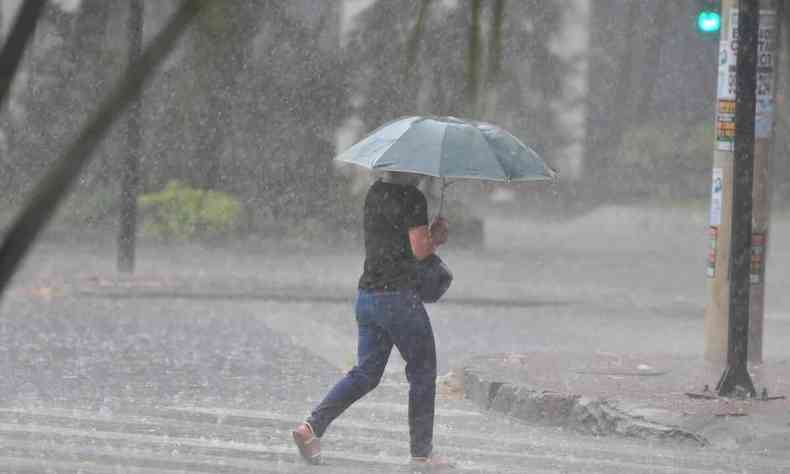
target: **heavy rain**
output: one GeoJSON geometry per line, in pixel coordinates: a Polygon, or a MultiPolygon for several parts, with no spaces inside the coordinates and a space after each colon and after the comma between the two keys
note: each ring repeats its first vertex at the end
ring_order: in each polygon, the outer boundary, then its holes
{"type": "Polygon", "coordinates": [[[790,6],[780,0],[4,0],[0,2],[0,402],[0,473],[366,473],[421,472],[528,473],[790,473],[790,135],[788,95],[790,6]],[[422,293],[434,253],[451,270],[452,282],[436,303],[422,293]]]}

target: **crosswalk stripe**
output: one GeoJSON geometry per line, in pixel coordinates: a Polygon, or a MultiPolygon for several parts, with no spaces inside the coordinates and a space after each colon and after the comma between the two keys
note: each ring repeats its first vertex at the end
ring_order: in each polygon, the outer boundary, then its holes
{"type": "MultiPolygon", "coordinates": [[[[13,408],[0,408],[0,413],[11,413],[21,415],[58,416],[100,422],[110,422],[151,423],[157,420],[170,423],[176,414],[189,415],[209,415],[214,417],[210,423],[203,421],[204,424],[229,425],[228,421],[232,421],[233,417],[270,422],[284,423],[291,428],[301,419],[297,416],[265,411],[232,409],[223,409],[192,407],[173,407],[142,409],[139,414],[131,415],[123,413],[113,414],[109,416],[90,411],[80,410],[49,408],[40,408],[21,409],[13,408]]],[[[405,424],[401,426],[394,426],[382,423],[372,423],[347,420],[337,420],[333,425],[354,429],[363,429],[367,431],[378,431],[394,433],[408,433],[408,428],[405,424]]],[[[175,418],[195,423],[191,420],[182,418],[175,418]]]]}
{"type": "MultiPolygon", "coordinates": [[[[4,471],[0,472],[12,472],[16,474],[22,474],[26,472],[36,473],[49,472],[53,472],[61,473],[67,470],[84,474],[118,474],[119,470],[117,466],[113,466],[103,465],[85,461],[76,462],[71,461],[44,459],[33,459],[29,457],[22,457],[0,456],[0,465],[4,471]]],[[[182,469],[153,469],[131,466],[124,466],[122,472],[125,474],[184,474],[190,472],[182,469]]]]}
{"type": "MultiPolygon", "coordinates": [[[[279,456],[295,454],[291,446],[277,445],[263,446],[256,444],[212,439],[212,440],[131,433],[72,429],[33,424],[18,425],[0,422],[0,435],[20,432],[100,440],[110,440],[180,446],[209,449],[221,449],[279,456]]],[[[526,464],[530,461],[557,466],[583,465],[588,466],[615,467],[633,472],[646,470],[652,472],[695,473],[710,472],[706,470],[682,466],[657,464],[655,459],[649,459],[647,464],[624,460],[583,458],[565,453],[551,453],[507,452],[467,448],[449,449],[448,452],[460,452],[501,459],[520,460],[526,464]]],[[[346,461],[390,465],[404,465],[404,457],[394,457],[382,453],[374,456],[337,451],[324,450],[325,457],[346,461]]],[[[474,463],[475,470],[488,467],[474,463]]],[[[68,447],[66,451],[73,451],[74,447],[68,447]]],[[[773,463],[772,468],[780,467],[773,463]]],[[[7,445],[7,439],[2,443],[7,445]]]]}
{"type": "MultiPolygon", "coordinates": [[[[271,419],[283,416],[267,411],[243,409],[221,408],[193,407],[169,407],[169,409],[216,415],[217,416],[240,416],[254,418],[262,417],[271,419]]],[[[390,402],[356,402],[351,409],[367,409],[380,411],[388,413],[403,414],[408,412],[408,405],[390,402]]],[[[436,408],[436,415],[440,417],[455,418],[467,417],[474,418],[478,418],[482,417],[482,413],[456,409],[436,408]]],[[[294,421],[293,416],[289,420],[294,421]]]]}
{"type": "MultiPolygon", "coordinates": [[[[120,412],[104,414],[94,411],[54,408],[0,408],[0,432],[23,431],[157,444],[183,443],[198,448],[249,450],[277,455],[294,454],[288,436],[294,417],[289,415],[258,410],[187,406],[155,408],[139,408],[135,414],[120,412]],[[130,433],[128,429],[143,430],[148,426],[158,434],[130,433]],[[79,422],[95,423],[93,426],[73,426],[79,422]],[[182,433],[196,432],[203,438],[196,438],[182,433]],[[30,422],[15,421],[14,416],[30,422]],[[265,430],[272,427],[275,422],[274,432],[265,430]],[[72,426],[52,426],[68,424],[72,426]]],[[[617,453],[616,459],[611,459],[611,454],[592,441],[563,447],[550,438],[502,438],[501,434],[493,440],[490,435],[470,433],[451,426],[445,430],[437,429],[443,452],[481,460],[500,459],[547,462],[562,465],[583,464],[626,467],[643,471],[648,466],[657,472],[709,472],[701,468],[728,465],[722,453],[701,453],[690,466],[666,454],[655,453],[647,458],[641,455],[642,449],[617,453]],[[454,447],[470,445],[462,440],[480,441],[473,447],[454,447]],[[495,443],[499,448],[487,448],[495,443]]],[[[361,460],[381,462],[382,457],[370,453],[387,453],[393,462],[399,463],[408,458],[406,427],[345,419],[336,423],[340,429],[333,434],[333,446],[344,446],[341,450],[333,452],[325,451],[327,455],[351,460],[353,456],[346,447],[357,446],[354,452],[362,451],[361,460]],[[398,435],[390,439],[382,435],[388,433],[398,435]]],[[[755,468],[761,465],[771,469],[790,469],[787,459],[773,460],[750,456],[748,462],[755,468]]],[[[730,466],[747,462],[742,458],[730,457],[734,462],[730,466]]],[[[375,403],[378,408],[396,405],[375,403]]]]}
{"type": "MultiPolygon", "coordinates": [[[[139,409],[137,414],[117,413],[110,415],[103,415],[98,412],[74,409],[50,408],[0,408],[0,413],[36,416],[49,416],[66,417],[90,421],[105,422],[152,423],[157,420],[169,422],[176,419],[193,423],[200,421],[188,418],[192,415],[198,416],[207,415],[212,417],[202,423],[221,425],[233,425],[234,418],[243,419],[258,420],[263,423],[270,422],[280,423],[290,428],[301,420],[300,416],[258,410],[193,407],[178,407],[144,408],[139,409]]],[[[347,418],[335,420],[333,426],[354,430],[374,431],[398,434],[408,433],[408,427],[404,418],[402,423],[395,425],[388,423],[369,421],[362,422],[347,418]]],[[[452,436],[477,438],[484,439],[471,433],[467,434],[455,432],[452,436]]],[[[389,404],[376,404],[372,408],[389,408],[389,404]]],[[[437,433],[442,433],[442,427],[447,423],[443,423],[436,428],[437,433]]],[[[452,412],[444,418],[452,418],[452,412]]],[[[357,409],[367,408],[361,404],[357,409]]],[[[252,427],[247,425],[237,425],[242,426],[252,427]]],[[[404,407],[404,413],[408,409],[404,407]]]]}
{"type": "MultiPolygon", "coordinates": [[[[259,469],[274,461],[281,461],[287,456],[294,464],[298,457],[294,446],[278,445],[261,446],[255,444],[221,440],[203,440],[195,438],[180,438],[130,433],[104,432],[58,428],[40,425],[12,425],[0,422],[1,445],[4,450],[13,447],[30,450],[38,444],[41,451],[67,455],[89,452],[96,456],[107,454],[128,460],[170,462],[174,463],[215,464],[219,466],[232,464],[241,468],[259,469]],[[174,450],[167,456],[148,451],[141,455],[139,445],[170,446],[174,449],[183,448],[200,448],[210,450],[224,450],[239,454],[270,456],[271,460],[249,461],[240,457],[218,456],[210,456],[192,453],[183,455],[174,450]],[[10,435],[21,433],[59,436],[82,443],[71,445],[65,445],[57,443],[50,439],[43,443],[10,439],[10,435]],[[87,440],[104,440],[128,442],[131,448],[90,446],[87,440]],[[188,456],[188,459],[179,459],[180,456],[188,456]]],[[[328,450],[323,450],[323,457],[347,463],[386,465],[405,465],[405,458],[383,455],[373,456],[328,450]]]]}
{"type": "MultiPolygon", "coordinates": [[[[357,402],[352,406],[355,407],[379,410],[391,412],[393,413],[404,414],[408,412],[408,405],[390,402],[357,402]]],[[[457,418],[467,417],[472,418],[480,418],[484,416],[478,411],[470,411],[457,409],[443,408],[436,408],[436,415],[440,417],[457,418]]]]}

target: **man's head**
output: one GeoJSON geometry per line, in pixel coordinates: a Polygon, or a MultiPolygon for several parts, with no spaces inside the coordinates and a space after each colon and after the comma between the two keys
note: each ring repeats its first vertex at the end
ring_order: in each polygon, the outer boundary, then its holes
{"type": "Polygon", "coordinates": [[[413,173],[403,172],[387,172],[384,177],[385,181],[395,184],[404,185],[419,186],[422,175],[413,173]]]}

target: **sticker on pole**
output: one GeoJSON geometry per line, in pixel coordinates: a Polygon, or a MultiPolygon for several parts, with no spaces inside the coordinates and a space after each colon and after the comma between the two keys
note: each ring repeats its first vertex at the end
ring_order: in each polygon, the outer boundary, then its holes
{"type": "Polygon", "coordinates": [[[719,99],[717,103],[716,128],[716,136],[717,148],[721,151],[734,151],[734,144],[736,127],[735,118],[736,103],[734,99],[719,99]]]}
{"type": "Polygon", "coordinates": [[[712,176],[711,201],[710,208],[710,226],[719,226],[721,223],[722,210],[723,192],[723,168],[714,168],[712,176]]]}
{"type": "Polygon", "coordinates": [[[718,235],[718,227],[711,226],[708,230],[709,246],[707,258],[707,268],[706,273],[708,278],[714,278],[716,274],[717,243],[718,235]]]}

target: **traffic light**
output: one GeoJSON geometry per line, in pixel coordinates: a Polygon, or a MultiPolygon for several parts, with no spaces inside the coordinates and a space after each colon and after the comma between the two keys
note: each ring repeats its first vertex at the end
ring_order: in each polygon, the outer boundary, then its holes
{"type": "Polygon", "coordinates": [[[704,35],[718,36],[721,26],[721,5],[719,0],[696,0],[695,11],[695,23],[697,32],[704,35]]]}
{"type": "Polygon", "coordinates": [[[697,18],[697,25],[700,31],[704,33],[715,33],[719,31],[721,26],[721,17],[719,12],[703,10],[698,13],[697,18]]]}

